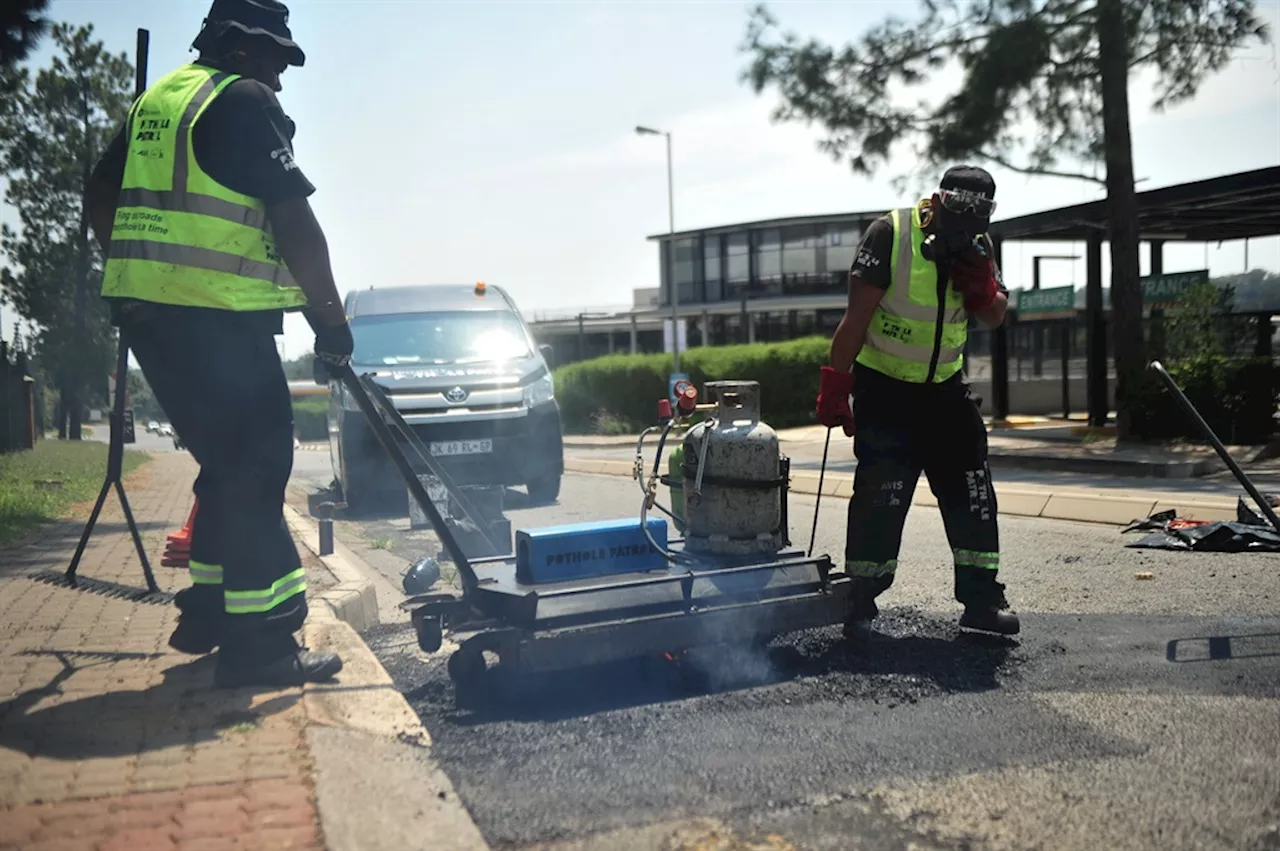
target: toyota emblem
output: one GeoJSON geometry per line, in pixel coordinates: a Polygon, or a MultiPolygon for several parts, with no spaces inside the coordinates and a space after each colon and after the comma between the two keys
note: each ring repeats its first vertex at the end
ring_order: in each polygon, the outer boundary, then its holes
{"type": "Polygon", "coordinates": [[[456,404],[465,401],[468,397],[468,392],[460,386],[456,386],[443,394],[448,402],[456,404]]]}

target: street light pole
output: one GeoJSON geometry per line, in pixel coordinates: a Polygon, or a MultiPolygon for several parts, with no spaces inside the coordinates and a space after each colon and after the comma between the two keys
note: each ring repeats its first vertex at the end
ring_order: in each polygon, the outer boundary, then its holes
{"type": "Polygon", "coordinates": [[[675,258],[676,247],[675,243],[672,145],[672,134],[667,131],[661,131],[638,125],[634,131],[640,135],[665,135],[666,146],[669,219],[668,272],[668,278],[671,308],[673,360],[673,372],[678,372],[680,368],[680,351],[678,329],[678,306],[679,300],[675,272],[676,267],[675,258]]]}

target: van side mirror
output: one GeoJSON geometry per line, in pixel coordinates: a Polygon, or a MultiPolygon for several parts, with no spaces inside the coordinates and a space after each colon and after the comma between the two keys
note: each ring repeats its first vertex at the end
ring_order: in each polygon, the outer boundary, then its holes
{"type": "Polygon", "coordinates": [[[313,357],[312,361],[313,379],[317,385],[327,387],[330,382],[330,376],[328,371],[322,363],[317,359],[313,357]]]}
{"type": "Polygon", "coordinates": [[[546,364],[549,369],[554,367],[554,350],[552,346],[548,344],[539,344],[539,350],[546,364]]]}

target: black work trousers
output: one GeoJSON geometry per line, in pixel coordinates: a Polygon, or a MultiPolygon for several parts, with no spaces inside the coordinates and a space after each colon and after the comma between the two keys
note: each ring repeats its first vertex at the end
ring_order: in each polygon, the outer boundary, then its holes
{"type": "Polygon", "coordinates": [[[161,407],[201,468],[193,489],[199,502],[192,530],[190,565],[192,587],[180,593],[177,602],[182,617],[208,627],[220,642],[220,664],[262,664],[297,651],[293,635],[306,620],[305,573],[283,516],[283,503],[293,461],[293,423],[291,398],[274,338],[280,315],[146,305],[121,321],[127,340],[161,407]]]}
{"type": "Polygon", "coordinates": [[[996,497],[990,480],[986,429],[979,408],[960,375],[942,384],[918,385],[899,381],[858,365],[855,378],[856,466],[853,495],[849,503],[845,570],[856,580],[853,601],[856,616],[875,618],[875,597],[891,586],[896,573],[903,528],[921,471],[926,475],[941,512],[955,564],[955,598],[966,606],[998,608],[1004,603],[1002,587],[996,580],[999,566],[999,544],[996,497]]]}

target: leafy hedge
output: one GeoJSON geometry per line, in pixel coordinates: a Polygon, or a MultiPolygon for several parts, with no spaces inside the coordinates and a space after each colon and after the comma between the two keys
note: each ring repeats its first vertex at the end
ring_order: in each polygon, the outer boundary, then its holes
{"type": "Polygon", "coordinates": [[[307,397],[293,400],[294,432],[301,441],[324,441],[328,439],[327,415],[328,409],[328,397],[307,397]]]}
{"type": "MultiPolygon", "coordinates": [[[[1195,357],[1165,365],[1167,371],[1208,424],[1224,443],[1242,445],[1265,443],[1274,435],[1277,394],[1280,390],[1280,371],[1269,358],[1232,358],[1210,355],[1195,357]]],[[[1132,430],[1135,435],[1152,440],[1179,438],[1205,439],[1199,429],[1155,374],[1149,371],[1130,408],[1132,430]]]]}
{"type": "MultiPolygon", "coordinates": [[[[563,366],[554,371],[555,388],[566,433],[635,433],[656,420],[658,400],[666,396],[672,364],[671,354],[616,354],[563,366]]],[[[755,380],[761,384],[762,418],[775,428],[815,423],[814,411],[820,367],[827,362],[830,344],[829,338],[814,336],[786,342],[692,348],[682,353],[681,368],[701,390],[707,380],[755,380]]]]}

